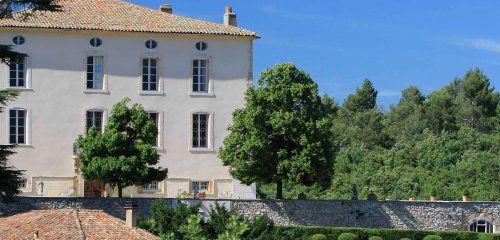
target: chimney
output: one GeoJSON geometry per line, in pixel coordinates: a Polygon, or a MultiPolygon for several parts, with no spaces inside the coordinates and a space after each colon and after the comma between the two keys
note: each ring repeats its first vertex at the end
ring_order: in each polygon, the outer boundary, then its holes
{"type": "Polygon", "coordinates": [[[237,21],[236,14],[232,12],[232,7],[228,6],[227,6],[225,10],[224,19],[224,25],[235,26],[236,28],[237,24],[237,21]]]}
{"type": "Polygon", "coordinates": [[[126,226],[130,227],[131,228],[136,227],[138,218],[137,205],[135,204],[131,201],[127,201],[125,204],[125,220],[126,226]]]}
{"type": "Polygon", "coordinates": [[[171,14],[173,13],[173,9],[171,4],[164,4],[160,6],[160,11],[171,14]]]}

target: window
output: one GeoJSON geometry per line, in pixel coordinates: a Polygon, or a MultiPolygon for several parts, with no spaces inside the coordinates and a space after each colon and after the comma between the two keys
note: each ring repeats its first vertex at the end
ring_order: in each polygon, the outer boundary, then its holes
{"type": "Polygon", "coordinates": [[[87,132],[93,127],[95,127],[97,131],[102,132],[103,118],[103,111],[101,110],[88,110],[86,113],[86,132],[87,132]]]}
{"type": "Polygon", "coordinates": [[[158,45],[158,44],[155,40],[149,39],[151,40],[147,40],[145,43],[146,48],[151,49],[155,49],[158,45]]]}
{"type": "Polygon", "coordinates": [[[23,59],[17,62],[11,62],[9,65],[9,87],[24,88],[26,87],[26,58],[23,58],[23,59]]]}
{"type": "Polygon", "coordinates": [[[103,70],[103,56],[88,56],[87,59],[87,83],[86,85],[87,89],[103,89],[103,75],[104,77],[103,70]]]}
{"type": "Polygon", "coordinates": [[[23,45],[25,42],[25,38],[22,36],[15,36],[12,41],[14,41],[12,42],[16,45],[23,45]]]}
{"type": "Polygon", "coordinates": [[[102,44],[102,40],[99,38],[95,37],[90,40],[90,45],[94,47],[100,47],[102,44]]]}
{"type": "Polygon", "coordinates": [[[158,133],[155,138],[152,142],[151,145],[158,147],[159,145],[159,116],[158,112],[148,112],[148,113],[150,120],[154,122],[155,126],[158,131],[158,133]]]}
{"type": "Polygon", "coordinates": [[[9,143],[12,144],[26,144],[26,127],[27,111],[24,109],[13,109],[9,110],[9,143]]]}
{"type": "Polygon", "coordinates": [[[193,62],[193,92],[208,92],[208,60],[204,59],[195,59],[193,62]]]}
{"type": "Polygon", "coordinates": [[[196,113],[194,114],[193,115],[193,142],[192,144],[193,148],[207,148],[208,123],[208,114],[206,113],[196,113]]]}
{"type": "Polygon", "coordinates": [[[470,231],[484,233],[493,233],[493,225],[491,222],[484,220],[475,220],[470,226],[470,231]]]}
{"type": "Polygon", "coordinates": [[[151,182],[147,184],[142,185],[142,191],[147,192],[157,192],[158,190],[158,182],[156,181],[152,181],[154,182],[151,182]]]}
{"type": "Polygon", "coordinates": [[[142,90],[145,91],[158,91],[158,84],[157,63],[157,59],[153,58],[147,58],[143,59],[142,81],[142,90]]]}
{"type": "Polygon", "coordinates": [[[20,180],[18,187],[20,189],[25,189],[27,188],[27,184],[28,182],[26,178],[21,178],[21,182],[20,180]]]}
{"type": "Polygon", "coordinates": [[[207,43],[203,42],[197,42],[196,45],[196,49],[200,51],[203,51],[207,49],[207,43]]]}
{"type": "Polygon", "coordinates": [[[193,181],[193,192],[199,191],[198,192],[208,191],[209,187],[209,181],[193,181]]]}

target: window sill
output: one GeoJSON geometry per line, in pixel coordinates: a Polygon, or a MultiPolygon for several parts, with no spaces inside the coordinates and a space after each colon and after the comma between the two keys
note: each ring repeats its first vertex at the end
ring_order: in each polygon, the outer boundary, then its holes
{"type": "Polygon", "coordinates": [[[32,92],[35,91],[31,88],[15,87],[8,87],[5,89],[13,90],[24,91],[28,91],[32,92]]]}
{"type": "Polygon", "coordinates": [[[197,92],[191,92],[190,91],[189,96],[197,98],[214,98],[217,96],[213,93],[209,93],[197,92]]]}
{"type": "Polygon", "coordinates": [[[162,193],[157,190],[141,190],[140,193],[145,194],[159,194],[162,193]]]}
{"type": "Polygon", "coordinates": [[[194,153],[210,153],[215,152],[213,148],[194,148],[190,147],[189,150],[189,152],[194,153]]]}
{"type": "Polygon", "coordinates": [[[159,91],[139,91],[139,95],[146,96],[163,96],[164,94],[163,92],[159,91]]]}
{"type": "Polygon", "coordinates": [[[17,145],[14,145],[15,148],[32,148],[33,150],[34,147],[32,145],[28,144],[21,144],[17,145]]]}
{"type": "Polygon", "coordinates": [[[85,89],[83,92],[86,94],[109,94],[109,91],[108,90],[92,89],[85,89]]]}

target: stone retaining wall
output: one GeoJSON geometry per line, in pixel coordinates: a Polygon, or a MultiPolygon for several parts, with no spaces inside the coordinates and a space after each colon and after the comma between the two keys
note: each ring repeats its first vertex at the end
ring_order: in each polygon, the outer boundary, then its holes
{"type": "MultiPolygon", "coordinates": [[[[269,200],[218,200],[219,204],[223,204],[227,207],[235,209],[238,213],[251,218],[265,213],[279,225],[328,226],[410,229],[433,230],[467,230],[471,222],[475,220],[486,220],[494,223],[496,232],[500,232],[500,202],[423,202],[417,201],[413,202],[403,201],[359,201],[337,200],[333,201],[269,200]]],[[[56,198],[39,198],[19,197],[14,204],[6,204],[0,203],[0,215],[10,215],[30,210],[45,209],[100,209],[118,218],[124,219],[124,207],[128,201],[133,201],[142,216],[147,216],[153,198],[56,198]]],[[[200,213],[205,216],[216,200],[203,200],[200,213]]],[[[164,199],[175,206],[176,199],[164,199]]],[[[181,200],[192,203],[196,200],[181,200]]]]}

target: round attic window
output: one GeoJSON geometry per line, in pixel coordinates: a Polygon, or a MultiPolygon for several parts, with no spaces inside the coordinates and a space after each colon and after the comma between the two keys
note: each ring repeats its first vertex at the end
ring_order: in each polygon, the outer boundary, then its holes
{"type": "Polygon", "coordinates": [[[201,42],[196,43],[196,49],[200,51],[203,51],[207,49],[207,43],[201,41],[201,42]]]}
{"type": "Polygon", "coordinates": [[[23,45],[25,42],[25,38],[22,36],[15,36],[13,39],[13,43],[16,45],[23,45]]]}
{"type": "Polygon", "coordinates": [[[99,38],[95,37],[90,40],[90,45],[94,47],[100,47],[102,44],[102,40],[99,38]]]}
{"type": "Polygon", "coordinates": [[[158,44],[157,41],[150,39],[149,41],[148,39],[145,43],[146,48],[150,49],[154,49],[157,48],[158,44]]]}

